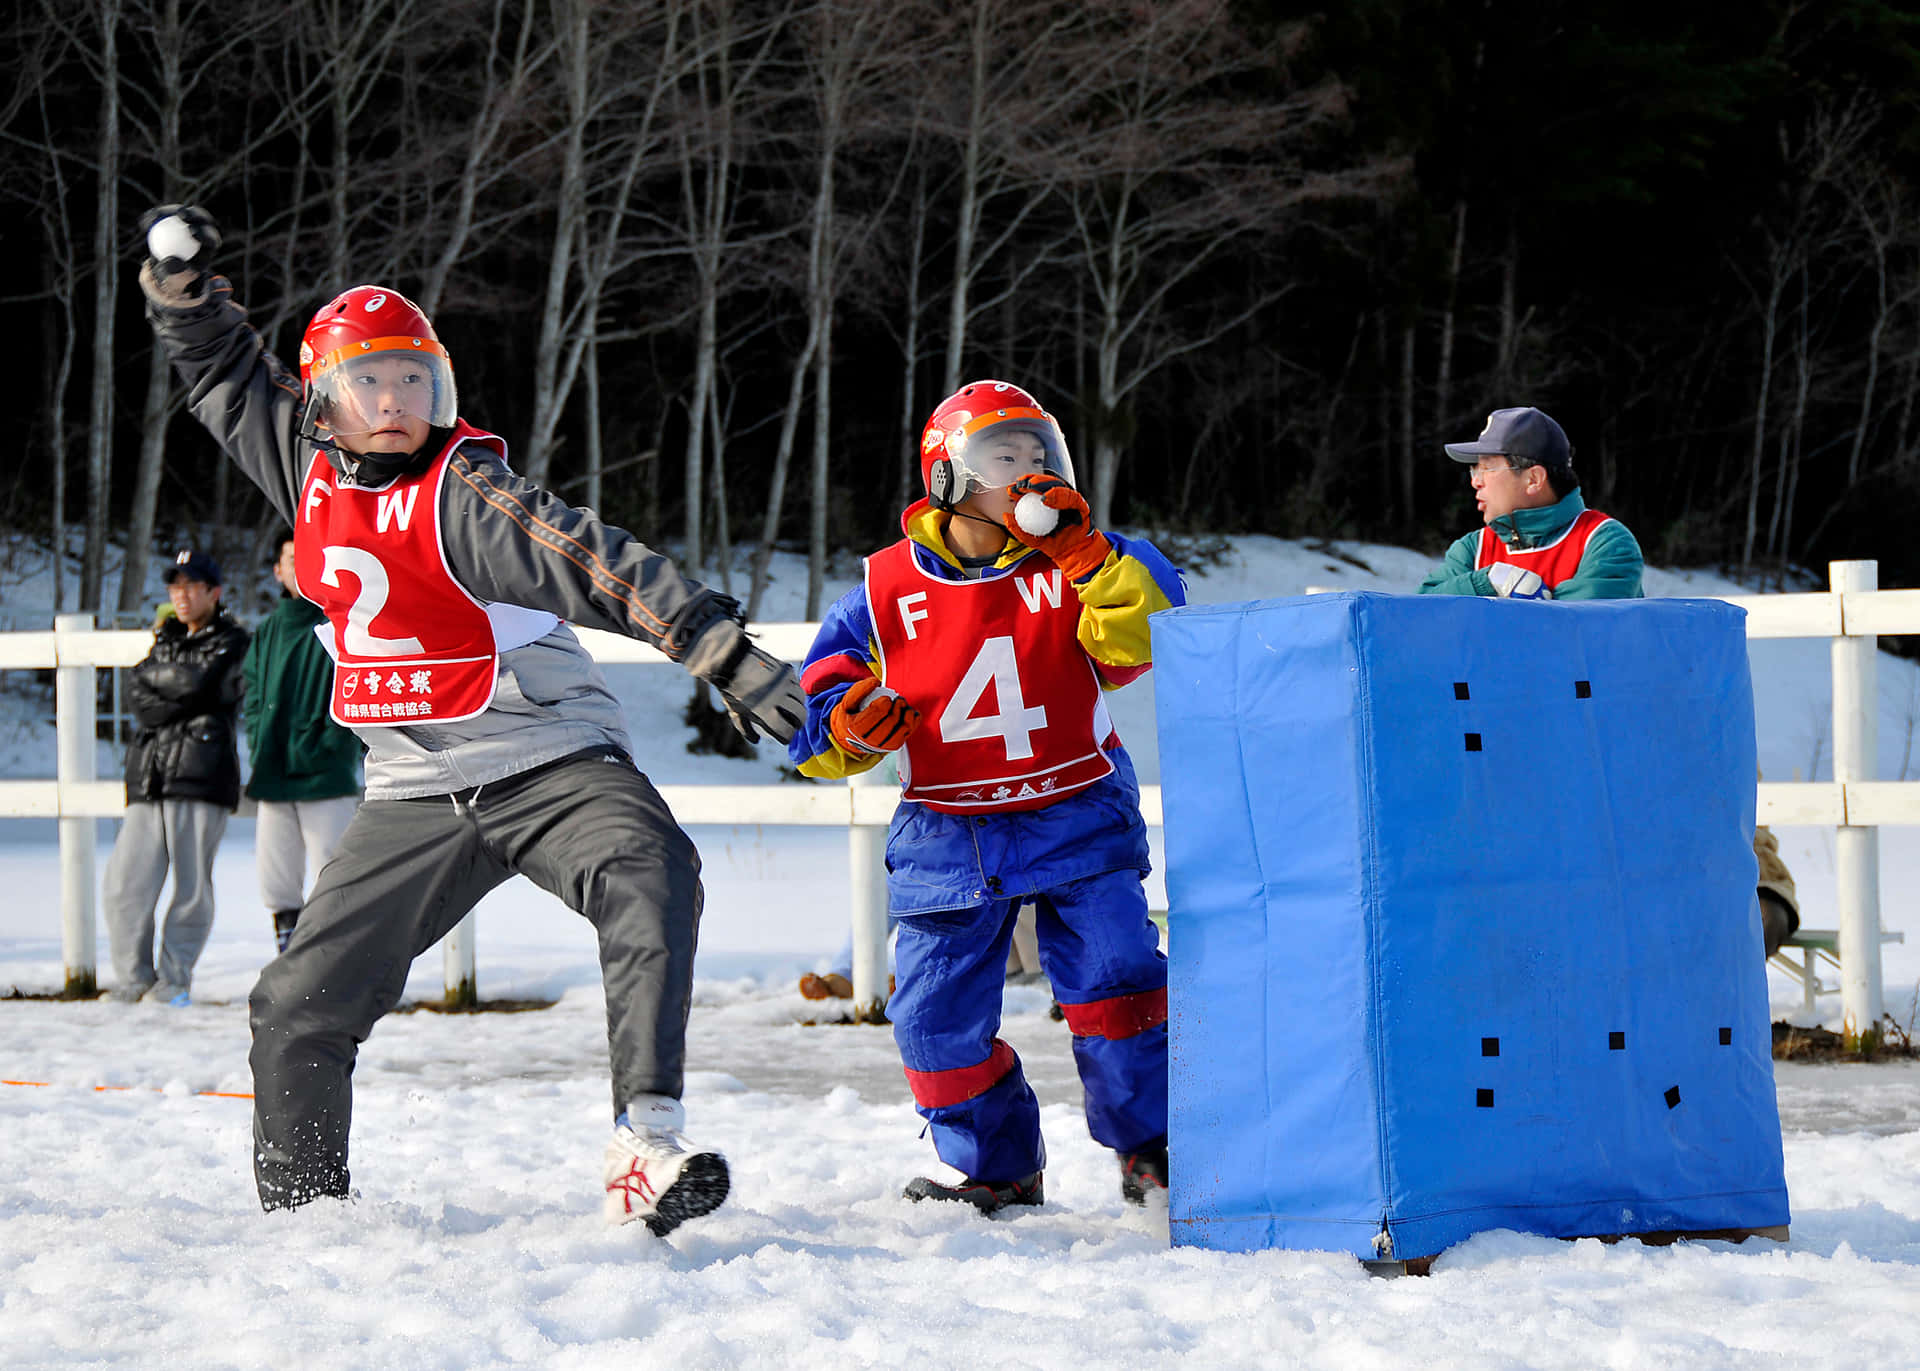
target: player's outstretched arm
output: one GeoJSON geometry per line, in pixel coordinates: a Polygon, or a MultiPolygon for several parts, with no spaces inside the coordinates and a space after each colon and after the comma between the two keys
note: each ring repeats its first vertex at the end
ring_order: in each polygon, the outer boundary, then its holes
{"type": "Polygon", "coordinates": [[[576,624],[615,632],[647,642],[721,693],[737,728],[752,741],[762,732],[786,743],[805,716],[805,700],[792,669],[751,643],[737,601],[683,576],[674,562],[587,509],[574,507],[513,471],[488,450],[470,443],[451,458],[441,492],[441,529],[448,565],[456,580],[477,598],[546,610],[576,624]]]}
{"type": "Polygon", "coordinates": [[[248,322],[246,312],[232,297],[231,283],[213,272],[213,260],[223,240],[211,216],[196,206],[164,205],[150,210],[140,219],[145,256],[139,274],[150,326],[188,390],[190,409],[227,455],[263,490],[282,518],[290,524],[305,466],[297,436],[301,395],[299,381],[269,352],[248,322]]]}

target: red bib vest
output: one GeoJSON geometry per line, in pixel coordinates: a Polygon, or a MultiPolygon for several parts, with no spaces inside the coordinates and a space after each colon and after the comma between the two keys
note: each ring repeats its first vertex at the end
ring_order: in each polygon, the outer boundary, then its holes
{"type": "Polygon", "coordinates": [[[1116,740],[1093,668],[1076,636],[1080,613],[1079,599],[1052,561],[1034,556],[1009,573],[977,581],[949,581],[919,566],[910,540],[905,539],[866,559],[865,590],[880,657],[883,682],[921,710],[924,721],[908,738],[899,763],[904,797],[949,814],[1037,809],[1106,777],[1114,769],[1103,748],[1116,740]]]}
{"type": "Polygon", "coordinates": [[[1482,528],[1475,567],[1479,570],[1499,562],[1513,564],[1536,573],[1550,590],[1576,574],[1593,531],[1609,520],[1611,516],[1589,509],[1583,511],[1557,540],[1538,548],[1521,550],[1510,549],[1489,526],[1482,528]]]}
{"type": "Polygon", "coordinates": [[[482,443],[506,458],[505,441],[461,422],[444,450],[421,476],[371,491],[338,482],[324,454],[317,454],[303,483],[295,527],[295,571],[300,594],[320,607],[329,622],[320,632],[335,665],[330,711],[336,723],[357,728],[452,722],[480,715],[493,700],[499,652],[540,638],[559,622],[554,616],[513,606],[485,606],[456,582],[447,567],[439,527],[439,493],[452,452],[464,441],[482,443]]]}

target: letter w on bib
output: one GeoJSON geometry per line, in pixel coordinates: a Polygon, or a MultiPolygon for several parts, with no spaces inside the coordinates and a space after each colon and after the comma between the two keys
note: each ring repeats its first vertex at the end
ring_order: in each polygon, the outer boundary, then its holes
{"type": "Polygon", "coordinates": [[[1057,566],[1049,575],[1037,574],[1023,581],[1016,579],[1016,587],[1029,613],[1039,613],[1042,600],[1054,609],[1060,608],[1062,601],[1062,572],[1057,566]]]}

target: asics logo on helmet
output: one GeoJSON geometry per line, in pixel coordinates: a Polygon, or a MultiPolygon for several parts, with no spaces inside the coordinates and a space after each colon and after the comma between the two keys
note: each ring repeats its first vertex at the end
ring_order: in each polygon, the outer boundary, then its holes
{"type": "Polygon", "coordinates": [[[388,298],[386,294],[380,293],[372,296],[366,301],[363,307],[366,312],[371,313],[375,312],[385,304],[388,298]]]}

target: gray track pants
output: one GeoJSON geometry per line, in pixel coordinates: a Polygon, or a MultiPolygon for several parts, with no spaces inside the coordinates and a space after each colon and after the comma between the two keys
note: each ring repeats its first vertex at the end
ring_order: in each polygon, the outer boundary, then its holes
{"type": "Polygon", "coordinates": [[[594,751],[452,796],[363,802],[307,899],[289,948],[265,968],[251,996],[255,1174],[262,1205],[271,1209],[347,1192],[352,1069],[358,1045],[400,998],[412,960],[442,937],[490,890],[519,872],[588,918],[596,929],[606,997],[615,1113],[640,1094],[680,1096],[697,927],[703,901],[696,850],[649,781],[625,759],[594,751]]]}
{"type": "Polygon", "coordinates": [[[319,873],[337,847],[360,801],[357,795],[320,800],[259,802],[256,822],[255,857],[262,900],[268,913],[301,909],[307,876],[319,873]]]}
{"type": "Polygon", "coordinates": [[[224,807],[197,799],[130,802],[106,868],[101,897],[113,964],[120,989],[128,993],[156,982],[154,946],[157,901],[171,869],[174,891],[161,930],[157,977],[170,995],[189,989],[193,971],[210,933],[214,915],[212,864],[230,815],[224,807]]]}

